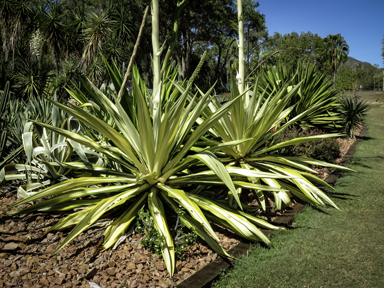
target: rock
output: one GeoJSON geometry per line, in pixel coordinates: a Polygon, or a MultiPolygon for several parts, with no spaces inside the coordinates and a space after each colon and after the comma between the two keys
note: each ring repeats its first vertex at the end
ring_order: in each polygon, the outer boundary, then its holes
{"type": "Polygon", "coordinates": [[[130,261],[126,267],[127,270],[132,270],[136,269],[136,265],[133,263],[131,262],[130,261]]]}
{"type": "Polygon", "coordinates": [[[94,264],[98,265],[99,264],[103,261],[104,261],[104,256],[102,256],[98,257],[95,261],[94,264]]]}
{"type": "Polygon", "coordinates": [[[161,262],[157,262],[156,261],[155,266],[159,271],[164,271],[166,268],[165,264],[161,262]]]}
{"type": "Polygon", "coordinates": [[[169,286],[164,280],[160,280],[158,283],[158,287],[159,286],[163,288],[168,288],[169,286]]]}
{"type": "Polygon", "coordinates": [[[11,278],[19,278],[20,276],[20,272],[18,271],[12,271],[14,272],[10,272],[9,275],[11,278]]]}
{"type": "Polygon", "coordinates": [[[128,287],[133,288],[137,288],[139,286],[139,282],[140,281],[134,280],[130,283],[130,286],[128,287]]]}
{"type": "Polygon", "coordinates": [[[102,288],[100,286],[93,282],[90,282],[88,283],[91,288],[102,288]]]}
{"type": "Polygon", "coordinates": [[[11,243],[7,243],[2,249],[3,250],[15,250],[20,246],[16,243],[12,242],[11,243]]]}
{"type": "Polygon", "coordinates": [[[111,276],[114,276],[116,273],[115,269],[116,270],[114,267],[109,267],[111,268],[106,269],[107,274],[111,276]]]}
{"type": "Polygon", "coordinates": [[[111,261],[107,264],[109,264],[109,267],[115,267],[116,265],[117,264],[113,261],[111,261]]]}
{"type": "Polygon", "coordinates": [[[97,269],[95,268],[91,270],[85,277],[86,279],[90,279],[91,278],[97,273],[97,269]]]}
{"type": "Polygon", "coordinates": [[[55,282],[57,285],[61,285],[63,283],[64,279],[62,278],[55,278],[55,282]]]}

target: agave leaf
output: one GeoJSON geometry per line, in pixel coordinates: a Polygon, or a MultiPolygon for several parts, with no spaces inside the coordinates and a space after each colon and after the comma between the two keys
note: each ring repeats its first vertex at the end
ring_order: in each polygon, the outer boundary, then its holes
{"type": "MultiPolygon", "coordinates": [[[[212,238],[205,230],[203,226],[197,221],[188,215],[182,214],[184,215],[179,215],[180,219],[185,226],[189,229],[193,231],[198,234],[198,236],[202,238],[214,251],[223,257],[230,258],[232,258],[216,241],[212,239],[212,238]]],[[[176,212],[178,208],[172,201],[166,197],[163,197],[164,201],[176,212]]],[[[212,236],[216,236],[211,234],[212,236]]]]}
{"type": "Polygon", "coordinates": [[[311,165],[316,165],[326,167],[336,168],[337,169],[351,171],[356,172],[358,172],[345,166],[338,165],[310,158],[301,156],[287,156],[286,159],[289,160],[300,162],[311,165]]]}
{"type": "Polygon", "coordinates": [[[241,209],[241,203],[239,197],[239,196],[230,176],[224,165],[217,159],[215,155],[207,151],[201,153],[189,156],[188,157],[196,159],[198,159],[206,164],[225,184],[232,193],[238,204],[241,209]]]}
{"type": "Polygon", "coordinates": [[[168,228],[165,215],[163,206],[157,194],[157,189],[152,187],[148,199],[148,205],[151,213],[154,220],[154,226],[161,236],[165,238],[165,242],[162,246],[162,254],[168,271],[171,277],[172,277],[174,273],[175,261],[175,254],[173,240],[168,228]]]}
{"type": "MultiPolygon", "coordinates": [[[[122,151],[128,156],[130,160],[134,163],[141,173],[146,173],[146,169],[139,161],[136,157],[129,142],[119,133],[106,123],[91,114],[88,113],[75,106],[69,107],[56,102],[50,101],[55,105],[69,114],[78,119],[82,122],[86,124],[107,137],[122,151]]],[[[102,151],[95,149],[94,144],[90,145],[90,140],[75,133],[69,132],[63,129],[55,129],[51,126],[46,126],[39,122],[39,123],[35,122],[39,125],[47,128],[76,141],[83,145],[87,146],[102,153],[102,151]]]]}
{"type": "Polygon", "coordinates": [[[193,218],[197,221],[218,241],[219,241],[219,239],[214,232],[211,226],[198,206],[186,196],[184,190],[174,189],[163,184],[157,184],[157,187],[162,190],[166,192],[167,192],[168,196],[178,200],[183,207],[188,211],[193,218]]]}
{"type": "MultiPolygon", "coordinates": [[[[45,127],[60,134],[81,144],[97,151],[102,154],[106,154],[110,159],[126,167],[132,171],[137,171],[137,169],[126,162],[128,161],[123,161],[113,153],[118,153],[124,157],[128,157],[126,154],[122,153],[122,151],[115,147],[102,146],[94,141],[79,134],[68,131],[64,129],[59,128],[43,123],[39,122],[38,125],[45,127]]],[[[143,169],[143,172],[146,172],[145,168],[140,164],[141,169],[143,169]]]]}
{"type": "Polygon", "coordinates": [[[162,171],[166,172],[173,167],[178,164],[187,152],[198,139],[211,128],[214,123],[218,121],[227,110],[237,101],[244,95],[242,94],[237,97],[223,106],[208,118],[200,125],[198,127],[191,135],[180,152],[170,161],[168,163],[162,171]]]}
{"type": "Polygon", "coordinates": [[[149,192],[145,192],[122,214],[114,221],[108,226],[103,235],[104,235],[103,251],[108,249],[113,246],[120,237],[125,234],[128,228],[137,215],[139,209],[143,206],[144,202],[147,198],[149,192]]]}
{"type": "Polygon", "coordinates": [[[258,229],[251,223],[247,219],[240,215],[225,208],[225,206],[213,202],[198,196],[187,193],[187,196],[190,198],[203,209],[208,211],[221,220],[219,223],[220,224],[226,223],[224,225],[232,230],[237,232],[245,238],[252,240],[260,240],[269,245],[271,244],[270,240],[258,229]]]}
{"type": "Polygon", "coordinates": [[[137,104],[138,114],[138,126],[140,134],[140,139],[143,146],[143,153],[145,157],[148,170],[152,172],[153,170],[155,154],[155,146],[154,141],[153,128],[150,117],[147,105],[143,95],[141,94],[140,90],[137,86],[136,80],[133,77],[133,83],[136,87],[134,95],[137,104]]]}
{"type": "Polygon", "coordinates": [[[36,211],[42,211],[43,208],[50,210],[54,206],[64,202],[69,201],[73,199],[84,197],[92,195],[105,194],[118,192],[124,190],[136,188],[138,186],[135,184],[130,184],[126,185],[110,186],[98,188],[83,188],[83,187],[70,190],[71,191],[56,196],[28,207],[19,210],[15,210],[9,211],[9,215],[17,215],[24,214],[36,211]]]}
{"type": "Polygon", "coordinates": [[[129,199],[146,190],[150,187],[147,183],[137,188],[127,190],[114,196],[109,197],[102,200],[90,210],[86,216],[76,226],[67,236],[64,240],[56,250],[56,252],[61,249],[78,235],[99,219],[103,214],[112,209],[124,203],[129,199]]]}
{"type": "Polygon", "coordinates": [[[44,234],[46,234],[52,231],[60,231],[72,226],[76,225],[85,218],[88,214],[94,207],[90,207],[85,209],[84,209],[77,212],[73,213],[62,219],[53,226],[50,228],[46,230],[44,234]]]}
{"type": "Polygon", "coordinates": [[[40,199],[45,197],[57,195],[61,193],[66,192],[72,189],[75,189],[80,187],[93,185],[98,184],[114,183],[118,182],[125,183],[134,183],[135,181],[129,178],[123,177],[108,177],[110,178],[102,177],[85,177],[83,178],[71,179],[46,188],[38,193],[11,205],[8,207],[14,207],[26,203],[40,199]]]}
{"type": "Polygon", "coordinates": [[[276,144],[252,154],[248,157],[254,157],[260,154],[279,149],[285,147],[289,146],[303,143],[312,141],[319,140],[336,137],[340,137],[344,135],[342,134],[327,134],[323,135],[317,135],[305,137],[302,137],[289,140],[276,144]]]}

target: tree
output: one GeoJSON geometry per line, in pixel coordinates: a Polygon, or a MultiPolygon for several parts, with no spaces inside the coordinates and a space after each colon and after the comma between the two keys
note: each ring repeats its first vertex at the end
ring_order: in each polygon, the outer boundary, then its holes
{"type": "Polygon", "coordinates": [[[307,63],[315,63],[317,71],[324,73],[329,73],[327,53],[327,48],[324,39],[317,34],[314,34],[310,32],[298,34],[297,32],[291,32],[293,33],[283,35],[276,33],[268,38],[266,42],[262,44],[261,58],[260,60],[270,65],[275,65],[278,63],[283,63],[287,70],[296,70],[298,62],[307,63]]]}
{"type": "Polygon", "coordinates": [[[331,65],[333,73],[334,79],[334,83],[336,80],[336,73],[341,63],[345,63],[348,57],[349,49],[349,47],[347,43],[344,38],[340,34],[336,34],[334,35],[330,34],[325,38],[325,42],[326,42],[329,55],[330,67],[331,65]]]}
{"type": "Polygon", "coordinates": [[[384,39],[383,37],[382,44],[382,51],[381,55],[383,58],[383,64],[384,62],[384,39]]]}
{"type": "MultiPolygon", "coordinates": [[[[191,64],[193,51],[196,45],[200,42],[222,43],[221,41],[223,36],[231,37],[235,33],[237,16],[235,7],[232,0],[196,0],[194,1],[189,1],[181,11],[179,16],[180,20],[178,40],[174,50],[174,55],[178,63],[180,73],[183,79],[188,78],[192,69],[191,64]]],[[[177,1],[164,1],[161,4],[162,9],[160,18],[162,30],[161,35],[163,39],[169,39],[173,30],[174,16],[177,6],[177,1]]]]}
{"type": "Polygon", "coordinates": [[[260,46],[260,41],[266,39],[268,33],[265,20],[265,15],[260,13],[257,9],[259,6],[259,2],[255,2],[252,0],[243,1],[244,32],[245,39],[246,69],[246,74],[250,73],[252,64],[250,62],[258,62],[259,58],[260,46]]]}

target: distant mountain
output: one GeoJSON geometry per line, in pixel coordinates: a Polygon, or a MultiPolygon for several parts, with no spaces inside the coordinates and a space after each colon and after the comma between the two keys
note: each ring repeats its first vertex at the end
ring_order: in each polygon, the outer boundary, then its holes
{"type": "Polygon", "coordinates": [[[345,65],[351,68],[355,68],[357,65],[362,64],[363,66],[369,64],[367,65],[373,66],[373,65],[367,62],[363,62],[358,60],[354,58],[349,56],[346,62],[341,65],[345,65]]]}

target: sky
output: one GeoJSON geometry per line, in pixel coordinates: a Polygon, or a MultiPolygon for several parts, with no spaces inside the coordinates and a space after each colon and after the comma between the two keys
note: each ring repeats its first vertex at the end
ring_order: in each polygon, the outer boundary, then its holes
{"type": "Polygon", "coordinates": [[[360,61],[378,65],[384,68],[382,54],[382,43],[384,36],[384,0],[367,0],[363,1],[349,0],[324,0],[320,1],[306,0],[307,1],[299,0],[292,1],[280,0],[258,0],[260,13],[265,15],[266,24],[270,36],[277,32],[284,34],[295,32],[299,33],[304,32],[310,32],[318,35],[324,38],[329,34],[336,34],[340,33],[344,38],[349,46],[349,56],[350,56],[360,61]]]}

